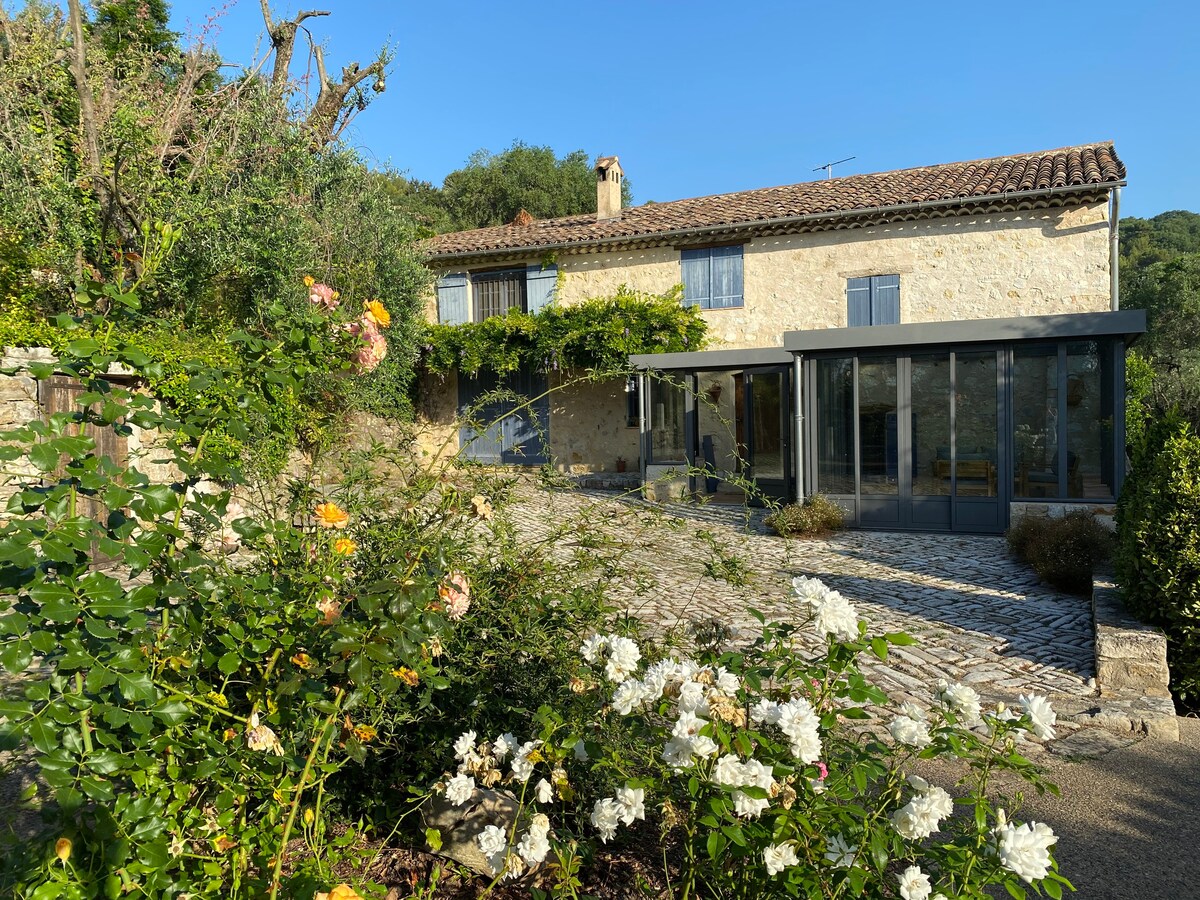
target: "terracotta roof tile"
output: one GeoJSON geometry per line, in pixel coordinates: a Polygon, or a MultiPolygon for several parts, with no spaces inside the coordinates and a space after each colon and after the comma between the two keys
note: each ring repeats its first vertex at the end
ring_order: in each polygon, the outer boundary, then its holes
{"type": "Polygon", "coordinates": [[[1124,180],[1126,172],[1110,141],[1026,154],[868,174],[659,203],[623,209],[619,218],[598,221],[593,213],[444,234],[430,239],[424,247],[431,258],[508,252],[585,243],[651,240],[657,235],[679,235],[688,231],[752,226],[765,221],[842,213],[847,215],[915,203],[932,203],[993,197],[1007,193],[1046,191],[1065,187],[1112,186],[1124,180]]]}

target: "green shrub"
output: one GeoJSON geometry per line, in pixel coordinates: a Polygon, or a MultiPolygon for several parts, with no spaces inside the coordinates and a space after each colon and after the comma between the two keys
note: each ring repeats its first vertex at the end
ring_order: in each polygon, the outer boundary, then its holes
{"type": "Polygon", "coordinates": [[[1174,413],[1152,419],[1147,425],[1144,441],[1135,452],[1135,460],[1117,506],[1117,545],[1115,559],[1117,576],[1129,609],[1147,622],[1163,627],[1168,636],[1168,659],[1175,698],[1191,707],[1200,702],[1200,437],[1174,413]]]}
{"type": "Polygon", "coordinates": [[[801,504],[793,504],[787,505],[765,518],[764,523],[773,529],[782,537],[796,536],[817,537],[844,528],[844,511],[835,503],[822,495],[814,495],[801,504]]]}
{"type": "Polygon", "coordinates": [[[1093,575],[1096,565],[1108,559],[1112,552],[1113,536],[1090,512],[1079,510],[1060,518],[1027,516],[1014,523],[1006,535],[1011,553],[1031,566],[1041,579],[1057,588],[1072,593],[1087,594],[1091,591],[1093,575]]]}

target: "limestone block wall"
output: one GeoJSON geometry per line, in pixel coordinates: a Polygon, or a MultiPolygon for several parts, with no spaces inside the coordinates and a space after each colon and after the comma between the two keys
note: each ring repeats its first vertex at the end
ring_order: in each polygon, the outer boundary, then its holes
{"type": "MultiPolygon", "coordinates": [[[[7,347],[0,356],[0,368],[17,369],[16,374],[0,375],[0,430],[19,427],[40,418],[42,414],[37,381],[27,373],[31,362],[55,363],[57,358],[47,348],[17,348],[7,347]]],[[[126,440],[128,464],[137,468],[153,482],[168,483],[182,480],[182,474],[173,463],[163,434],[134,428],[126,440]]],[[[16,482],[27,477],[41,477],[39,473],[23,460],[5,464],[0,476],[0,501],[5,500],[16,491],[16,482]]],[[[112,376],[129,375],[127,371],[112,371],[112,376]]]]}
{"type": "Polygon", "coordinates": [[[418,389],[419,405],[416,411],[416,422],[412,438],[415,453],[431,460],[454,455],[459,450],[457,411],[458,394],[457,373],[451,372],[445,375],[422,374],[418,389]]]}
{"type": "MultiPolygon", "coordinates": [[[[0,360],[0,368],[19,370],[13,375],[0,375],[0,431],[19,428],[40,417],[37,383],[24,369],[31,361],[53,361],[53,356],[46,350],[28,350],[17,348],[4,348],[0,360]]],[[[0,510],[16,491],[18,482],[26,478],[37,477],[37,470],[24,459],[0,464],[0,510]]]]}
{"type": "Polygon", "coordinates": [[[550,447],[553,460],[559,470],[575,474],[615,471],[617,457],[625,458],[629,472],[637,470],[639,455],[639,428],[627,426],[627,397],[623,380],[599,382],[560,382],[551,384],[550,403],[550,447]]]}

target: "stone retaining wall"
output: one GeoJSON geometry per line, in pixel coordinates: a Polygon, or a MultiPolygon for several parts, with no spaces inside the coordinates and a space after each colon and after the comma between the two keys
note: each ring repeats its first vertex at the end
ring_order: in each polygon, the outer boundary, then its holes
{"type": "Polygon", "coordinates": [[[1104,724],[1117,725],[1128,719],[1128,730],[1168,740],[1178,740],[1179,732],[1169,689],[1165,634],[1160,629],[1141,623],[1127,611],[1111,574],[1101,572],[1093,580],[1093,618],[1095,630],[1095,663],[1097,684],[1107,715],[1115,720],[1104,724]]]}

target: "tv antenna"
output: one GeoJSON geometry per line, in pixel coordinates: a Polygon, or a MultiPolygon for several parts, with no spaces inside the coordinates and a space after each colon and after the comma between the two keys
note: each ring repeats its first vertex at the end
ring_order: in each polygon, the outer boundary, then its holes
{"type": "Polygon", "coordinates": [[[827,163],[814,168],[812,171],[819,171],[824,170],[826,173],[826,178],[831,180],[833,166],[837,165],[856,159],[856,155],[836,161],[827,163]]]}

